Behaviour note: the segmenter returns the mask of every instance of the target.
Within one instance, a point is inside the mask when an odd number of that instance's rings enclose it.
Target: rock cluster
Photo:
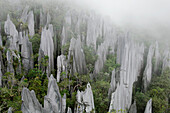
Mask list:
[[[34,28],[34,16],[33,11],[30,11],[28,14],[29,6],[26,6],[23,11],[21,16],[21,20],[24,24],[28,24],[28,26],[29,34],[32,38],[35,33]]]
[[[77,97],[76,95],[77,101],[77,107],[75,109],[75,113],[83,113],[84,111],[88,113],[92,112],[96,112],[93,110],[95,109],[94,105],[93,92],[92,92],[90,83],[88,83],[87,86],[86,90],[83,92],[82,90],[81,93],[78,89],[77,93]]]
[[[78,39],[72,38],[70,44],[68,58],[69,62],[71,59],[73,62],[73,70],[74,74],[76,72],[80,74],[84,74],[87,73],[86,63],[85,60],[85,56],[83,51],[81,41],[79,37]]]
[[[22,105],[21,109],[23,113],[65,113],[66,105],[66,95],[63,96],[63,98],[61,97],[57,83],[54,77],[53,76],[52,74],[49,78],[48,87],[47,95],[44,98],[44,107],[42,107],[42,106],[37,99],[34,91],[29,91],[29,89],[25,88],[23,88],[22,95]]]
[[[140,72],[143,65],[143,64],[144,46],[142,45],[136,44],[125,35],[124,37],[119,37],[118,41],[117,56],[117,63],[121,65],[120,69],[118,74],[120,79],[116,86],[117,87],[115,91],[115,92],[112,93],[110,105],[109,112],[114,109],[115,110],[117,111],[121,109],[125,110],[130,108],[132,99],[132,94],[133,84],[136,80],[137,82],[137,77],[138,77]],[[114,81],[110,82],[113,83],[114,83]]]

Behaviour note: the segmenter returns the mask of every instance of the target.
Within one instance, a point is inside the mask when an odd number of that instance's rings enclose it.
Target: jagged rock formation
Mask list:
[[[115,68],[112,72],[111,81],[109,90],[108,95],[110,97],[112,92],[115,91],[116,87],[116,80],[115,75],[116,77]]]
[[[6,33],[8,37],[7,36],[10,46],[9,44],[9,49],[13,50],[17,50],[18,52],[19,49],[19,45],[18,44],[19,40],[18,35],[18,31],[16,29],[15,25],[13,23],[10,19],[10,17],[8,13],[7,20],[5,22],[4,27],[5,33]]]
[[[23,10],[21,17],[21,21],[24,23],[28,22],[27,21],[27,16],[29,15],[27,15],[29,8],[29,6],[26,6]]]
[[[83,92],[82,90],[81,93],[78,89],[77,93],[77,97],[76,95],[77,99],[77,108],[75,108],[75,113],[83,113],[84,112],[84,108],[87,113],[92,112],[93,112],[94,108],[95,110],[94,104],[93,93],[92,92],[90,83],[87,84],[87,89]]]
[[[66,105],[66,95],[65,93],[62,99],[61,97],[57,83],[52,74],[49,79],[48,85],[48,89],[47,94],[44,98],[44,109],[37,99],[34,91],[29,91],[29,89],[25,88],[23,88],[22,95],[22,105],[21,109],[23,113],[65,113]]]
[[[114,56],[115,50],[114,52],[116,45],[117,37],[115,35],[117,34],[113,31],[112,30],[111,28],[110,30],[109,30],[105,33],[107,33],[105,36],[105,41],[100,45],[99,46],[97,50],[98,59],[97,60],[95,63],[95,65],[94,74],[98,74],[102,69],[106,60],[108,53],[111,54],[113,54]]]
[[[35,34],[34,27],[34,16],[33,11],[30,11],[28,14],[29,6],[26,6],[23,11],[21,16],[21,20],[23,23],[27,23],[28,25],[29,34],[31,37]]]
[[[8,50],[6,54],[7,58],[7,72],[13,73],[14,74],[13,62],[12,53],[9,51]]]
[[[66,111],[66,95],[65,93],[62,99],[62,113],[65,113]]]
[[[170,68],[170,52],[167,48],[164,52],[163,59],[162,72],[166,70],[168,68]]]
[[[97,17],[98,16],[93,16],[96,15],[92,13],[88,19],[87,26],[87,32],[86,43],[88,46],[93,45],[96,50],[96,42],[98,37],[102,37],[102,29],[103,31],[102,27],[103,29],[102,19]]]
[[[66,57],[64,55],[61,55],[57,57],[57,82],[60,82],[60,74],[61,74],[61,72],[65,72],[67,74],[67,61],[66,61]],[[65,76],[63,75],[63,76]],[[64,78],[66,78],[64,77]]]
[[[49,77],[54,68],[54,59],[57,58],[57,82],[68,76],[59,77],[61,73],[64,72],[74,75],[74,73],[78,73],[79,75],[87,73],[87,69],[86,64],[83,48],[84,45],[89,46],[93,46],[98,56],[96,63],[95,61],[94,72],[90,74],[96,76],[102,69],[106,60],[107,60],[107,55],[110,54],[117,56],[117,64],[120,64],[120,70],[118,69],[112,71],[110,87],[108,94],[111,99],[110,105],[109,112],[114,109],[118,111],[119,109],[127,110],[131,113],[137,113],[136,102],[132,103],[132,91],[134,82],[136,82],[139,75],[143,73],[144,90],[146,91],[152,77],[152,72],[156,73],[160,72],[159,67],[163,66],[162,67],[162,73],[166,68],[170,67],[170,51],[166,49],[162,59],[159,49],[158,43],[150,46],[149,51],[147,57],[147,61],[144,73],[140,71],[143,69],[144,59],[144,50],[145,48],[143,44],[139,45],[130,39],[128,33],[120,33],[115,30],[112,26],[111,22],[102,18],[97,15],[93,13],[88,14],[81,12],[77,12],[73,10],[68,10],[64,17],[64,21],[60,27],[61,27],[59,34],[61,33],[61,42],[59,42],[58,37],[60,38],[57,33],[56,26],[53,32],[53,25],[49,23],[53,23],[53,17],[54,15],[41,8],[40,15],[36,16],[40,19],[40,23],[35,21],[36,27],[42,29],[41,38],[41,42],[39,50],[39,55],[38,62],[39,60],[40,69],[47,72],[47,76],[49,80],[48,87],[48,91],[45,97],[44,102],[44,109],[41,105],[36,98],[34,91],[30,91],[26,88],[23,89],[22,96],[23,103],[22,106],[22,111],[25,113],[35,112],[40,113],[62,113],[66,112],[66,93],[62,98],[60,94],[58,85],[57,85],[56,80],[52,75]],[[21,16],[21,20],[24,24],[28,24],[29,33],[22,31],[18,33],[15,26],[8,15],[7,20],[4,25],[5,31],[8,39],[6,45],[9,43],[9,47],[6,48],[12,49],[7,51],[7,66],[5,71],[10,72],[14,75],[13,59],[16,58],[20,61],[20,56],[13,51],[16,50],[21,53],[22,63],[26,73],[33,68],[32,51],[32,45],[29,40],[29,34],[32,38],[35,33],[34,28],[34,16],[33,11],[29,11],[29,6],[26,6]],[[77,105],[74,112],[76,113],[91,112],[94,110],[94,106],[93,95],[90,84],[87,84],[87,88],[84,92],[77,91]],[[62,46],[70,42],[70,44],[68,56],[60,55],[60,50],[57,51],[57,49],[61,49],[56,44],[61,43],[61,47]],[[2,85],[3,65],[0,51],[0,88]],[[41,65],[41,59],[45,57],[45,56],[49,56],[47,69]],[[151,102],[149,101],[146,107],[145,113],[151,113]],[[2,39],[0,33],[0,46],[2,46]],[[71,108],[68,108],[67,112],[72,113]],[[102,41],[99,45],[98,43],[99,37]],[[18,74],[21,70],[21,67],[17,67],[18,69]],[[56,52],[59,54],[52,55]],[[57,37],[53,39],[54,35]],[[153,60],[155,61],[153,66]],[[1,34],[1,28],[0,31]]]
[[[53,30],[52,32],[53,29],[50,29],[50,26],[47,30],[45,26],[42,30],[41,37],[41,42],[39,52],[39,59],[38,57],[39,65],[41,61],[41,57],[42,59],[44,55],[47,55],[49,57],[48,62],[49,64],[46,71],[47,72],[47,76],[48,76],[52,73],[51,72],[54,68],[54,58],[53,56],[54,50],[53,37],[52,39],[53,34]],[[48,25],[51,26],[52,28],[52,25]]]
[[[147,61],[143,76],[144,88],[145,92],[146,91],[149,84],[151,80],[152,74],[152,60],[154,53],[154,48],[152,44],[149,49],[148,56],[147,57]]]
[[[56,80],[53,76],[52,74],[49,79],[48,85],[48,89],[47,94],[44,99],[44,108],[50,110],[48,111],[52,111],[54,113],[63,113],[63,109],[65,112],[66,105],[65,107],[66,103],[66,99],[65,101],[66,97],[64,95],[63,100],[62,102],[62,100],[59,90]],[[65,103],[62,103],[63,101]]]
[[[12,109],[11,106],[8,110],[8,113],[12,113]]]
[[[147,103],[145,110],[145,112],[143,113],[152,113],[152,99],[150,99]]]
[[[67,113],[72,113],[72,112],[71,108],[68,107]]]
[[[40,11],[40,26],[48,26],[51,22],[51,17],[49,12],[45,13],[46,12],[43,12],[42,8]]]
[[[87,72],[86,64],[85,60],[85,56],[83,50],[81,46],[81,41],[79,37],[78,39],[72,38],[70,43],[69,52],[69,56],[68,54],[69,58],[68,56],[69,61],[72,60],[73,62],[73,70],[74,74],[76,72],[80,74],[88,73]]]
[[[117,111],[121,109],[125,110],[130,108],[132,99],[132,92],[133,84],[136,80],[137,82],[137,77],[138,77],[142,67],[143,63],[144,46],[142,45],[136,44],[125,35],[124,37],[119,37],[118,42],[117,54],[118,60],[117,58],[117,63],[121,65],[119,75],[120,79],[118,83],[117,82],[117,87],[115,91],[115,92],[112,93],[111,101],[110,105],[109,112],[113,109],[114,109]]]
[[[23,66],[26,73],[29,73],[27,72],[31,69],[33,69],[33,59],[32,58],[33,54],[32,47],[32,43],[29,41],[27,33],[26,36],[24,32],[23,37],[21,32],[20,31],[19,35],[21,40],[20,44],[21,46],[21,53]]]
[[[160,69],[159,70],[160,66],[160,61],[161,63],[160,59],[161,61],[161,56],[160,55],[158,42],[155,43],[155,47],[154,60],[155,60],[154,63],[154,73],[159,73]]]
[[[34,28],[34,16],[33,11],[30,11],[28,14],[27,20],[28,22],[29,35],[32,36],[30,37],[34,36],[35,33]]]
[[[61,40],[62,38],[61,44],[62,46],[66,44],[68,40],[71,36],[71,13],[69,12],[67,12],[65,18],[64,17],[65,22],[62,29]]]
[[[134,102],[131,106],[129,112],[130,113],[137,113],[137,109],[136,102],[135,100]]]
[[[22,95],[22,104],[21,109],[23,113],[45,113],[45,111],[42,107],[42,106],[37,99],[34,91],[32,90],[33,91],[29,91],[29,89],[25,88],[23,88]]]

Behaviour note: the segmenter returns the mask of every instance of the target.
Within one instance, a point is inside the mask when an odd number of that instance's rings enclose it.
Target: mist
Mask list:
[[[169,15],[170,7],[170,1],[168,0],[80,0],[75,0],[76,3],[82,7],[89,9],[101,14],[101,15],[110,17],[114,24],[118,26],[122,29],[125,29],[132,32],[132,33],[137,34],[138,37],[141,37],[148,40],[148,38],[154,41],[154,40],[158,40],[160,42],[164,41],[166,42],[170,42],[170,32],[169,34],[170,28],[170,13]]]

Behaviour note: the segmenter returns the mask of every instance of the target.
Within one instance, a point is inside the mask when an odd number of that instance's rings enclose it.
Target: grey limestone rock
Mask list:
[[[87,113],[94,112],[96,111],[92,111],[95,109],[93,95],[93,91],[92,93],[90,82],[89,84],[88,82],[87,87],[84,92],[82,90],[81,93],[78,89],[77,93],[77,97],[76,95],[77,101],[77,107],[75,111],[77,113],[83,113],[85,110]]]
[[[110,105],[109,112],[113,110],[111,109],[115,109],[117,111],[121,109],[125,110],[130,108],[132,100],[132,97],[133,83],[138,80],[137,79],[143,66],[144,47],[142,43],[142,45],[137,44],[131,40],[125,35],[124,37],[118,39],[117,56],[117,63],[120,64],[120,69],[118,74],[120,78],[120,79],[116,86],[117,87],[115,91],[112,93]]]
[[[32,37],[33,37],[35,33],[34,28],[34,16],[33,11],[30,11],[28,14],[27,22],[28,22],[29,35]]]
[[[66,111],[66,95],[65,93],[62,99],[62,113],[65,113]]]
[[[66,103],[62,104],[62,98],[60,94],[59,88],[57,84],[56,80],[53,76],[52,74],[49,78],[48,87],[47,95],[45,96],[44,101],[44,108],[48,110],[48,111],[52,111],[54,113],[63,113],[63,108],[65,112],[65,104]],[[65,101],[64,99],[63,101]]]
[[[43,51],[43,54],[49,57],[48,62],[49,64],[47,68],[47,75],[48,77],[51,73],[51,72],[54,68],[54,55],[53,57],[54,49],[54,45],[52,35],[53,35],[51,29],[46,29],[46,28],[45,26],[42,30],[41,37],[41,42],[39,52],[39,57],[38,59],[40,63],[42,56],[41,52],[42,53]]]
[[[33,58],[32,60],[33,53],[32,48],[32,44],[29,40],[28,38],[28,34],[24,35],[26,34],[24,32],[22,37],[22,33],[20,31],[21,45],[21,53],[23,66],[26,73],[29,73],[27,72],[31,69],[33,69]]]
[[[62,99],[59,91],[59,88],[55,79],[52,74],[49,78],[48,87],[47,95],[44,98],[44,109],[37,99],[34,91],[29,91],[29,89],[25,88],[23,88],[22,95],[22,105],[21,109],[23,113],[65,113],[66,107],[66,95],[65,93]]]
[[[22,104],[21,109],[23,113],[46,113],[44,109],[43,110],[42,106],[37,99],[34,91],[32,90],[31,92],[29,89],[25,88],[23,88],[22,93]]]
[[[155,44],[155,49],[154,56],[155,60],[154,69],[154,73],[160,72],[159,71],[160,64],[161,56],[161,55],[159,51],[159,46],[157,41]]]
[[[84,74],[87,73],[86,63],[85,60],[85,56],[83,50],[81,46],[81,42],[80,37],[78,39],[72,38],[71,41],[69,49],[68,59],[69,61],[72,60],[73,62],[73,70],[74,74],[76,72],[80,74]],[[73,59],[71,59],[72,57],[73,55]]]
[[[32,38],[34,34],[35,34],[34,27],[34,16],[33,11],[30,11],[28,14],[29,6],[26,6],[23,11],[21,16],[21,20],[23,23],[27,23],[28,25],[29,34]]]
[[[65,45],[71,36],[71,26],[72,24],[71,13],[72,12],[68,11],[65,16],[64,20],[64,24],[62,29],[61,40],[62,38],[61,43],[62,46]]]
[[[167,48],[164,52],[163,57],[163,62],[162,69],[162,73],[168,68],[170,68],[170,50],[168,49]]]
[[[130,113],[137,113],[137,109],[136,102],[135,100],[134,102],[131,106],[129,112]]]
[[[67,113],[72,113],[71,107],[70,109],[68,106]]]
[[[10,21],[10,17],[8,13],[7,20],[5,21],[4,28],[5,32],[8,36],[9,40],[8,38],[10,44],[9,49],[13,50],[17,50],[18,52],[19,48],[19,45],[18,44],[19,40],[18,35],[18,31],[17,31],[15,26],[11,20]]]
[[[114,50],[115,50],[117,38],[114,33],[116,32],[109,32],[108,30],[106,37],[105,36],[105,41],[100,45],[98,47],[97,52],[98,58],[96,62],[95,61],[94,73],[95,75],[99,73],[103,68],[105,62],[107,58],[108,53],[109,54],[113,54],[114,56],[115,52]],[[111,50],[108,49],[112,48],[111,49]]]
[[[66,72],[67,74],[67,64],[66,57],[63,55],[61,55],[57,57],[57,82],[60,82],[60,76],[61,72]],[[63,76],[64,76],[64,75],[63,74]]]
[[[149,51],[147,57],[147,61],[143,76],[144,88],[145,92],[146,91],[148,86],[150,83],[152,76],[152,66],[153,68],[152,64],[152,60],[154,53],[154,47],[152,44],[149,49]]]
[[[145,110],[145,112],[143,113],[152,113],[152,99],[150,99],[147,103]]]
[[[116,75],[115,68],[112,72],[111,79],[110,88],[109,89],[108,96],[110,97],[112,92],[115,91],[116,87],[116,78],[115,77]]]
[[[12,108],[11,106],[8,110],[8,113],[12,113]]]
[[[29,6],[26,6],[23,10],[21,17],[21,21],[24,23],[28,22],[27,21],[28,14]]]

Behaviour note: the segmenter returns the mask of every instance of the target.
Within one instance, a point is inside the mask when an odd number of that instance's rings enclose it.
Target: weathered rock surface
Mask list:
[[[149,51],[147,57],[147,61],[143,76],[144,88],[145,92],[146,91],[148,86],[150,83],[152,76],[152,60],[154,53],[154,48],[152,44],[149,49]]]
[[[65,113],[66,111],[66,95],[65,93],[62,99],[62,113]]]
[[[71,17],[71,13],[69,12],[67,12],[65,16],[64,21],[65,21],[62,29],[61,40],[62,40],[61,43],[62,46],[66,44],[68,40],[71,36],[71,25],[72,25],[71,21],[72,21]]]
[[[87,73],[86,63],[85,60],[85,56],[83,50],[81,46],[82,45],[81,42],[80,38],[77,39],[73,38],[72,37],[69,49],[69,57],[68,59],[73,61],[73,70],[74,74],[76,72],[80,74],[84,74]]]
[[[108,94],[109,98],[113,92],[114,90],[115,92],[116,86],[116,80],[115,75],[116,77],[115,68],[112,72],[111,81],[109,90]]]
[[[98,37],[102,37],[102,29],[103,31],[102,27],[103,29],[102,19],[97,16],[93,13],[91,13],[88,19],[87,26],[87,32],[86,43],[88,46],[93,45],[96,50],[96,42]]]
[[[57,82],[60,82],[60,75],[63,72],[67,73],[67,61],[66,61],[66,57],[64,55],[61,55],[57,57]],[[63,76],[65,76],[63,75]],[[64,77],[64,78],[66,78]]]
[[[54,51],[54,47],[52,35],[53,31],[50,31],[53,29],[46,29],[46,28],[45,26],[42,30],[41,37],[41,42],[39,52],[39,56],[38,60],[40,64],[41,58],[45,55],[49,57],[48,62],[49,65],[48,66],[46,72],[47,72],[47,76],[48,76],[52,73],[51,72],[54,68],[54,59],[53,55]],[[42,53],[43,51],[43,55]]]
[[[71,108],[68,107],[67,113],[72,113],[72,112]]]
[[[34,16],[33,11],[30,11],[28,14],[29,6],[26,6],[23,11],[21,17],[21,21],[26,24],[27,22],[28,26],[29,34],[32,38],[34,34],[35,34],[34,27]]]
[[[164,71],[168,68],[170,68],[170,50],[168,49],[167,48],[164,52],[163,57],[163,61],[162,70],[162,74],[163,72]]]
[[[43,110],[42,106],[37,99],[34,91],[32,90],[33,91],[29,91],[29,89],[25,88],[23,88],[22,95],[22,104],[21,109],[23,113],[46,113],[44,109]]]
[[[119,37],[118,41],[117,54],[117,63],[121,65],[119,75],[120,79],[118,83],[117,82],[117,87],[115,91],[115,92],[112,93],[110,105],[109,112],[113,109],[117,110],[115,111],[121,110],[119,109],[125,110],[130,108],[132,99],[132,94],[133,84],[136,80],[137,82],[137,77],[141,74],[139,74],[141,70],[143,64],[144,46],[142,45],[136,44],[125,35],[124,37]]]
[[[34,28],[34,16],[33,11],[30,11],[28,14],[27,20],[28,24],[29,34],[32,38],[33,37],[35,33]]]
[[[61,97],[57,83],[54,77],[53,76],[52,74],[49,78],[48,87],[47,95],[44,98],[44,109],[37,99],[34,91],[29,91],[29,89],[25,88],[23,88],[22,95],[22,105],[21,109],[23,113],[65,113],[66,107],[66,95],[65,93],[62,99]]]
[[[11,52],[9,51],[8,50],[6,54],[7,58],[7,72],[9,72],[13,74],[14,74],[13,61],[13,57]]]
[[[13,50],[17,50],[18,52],[19,48],[19,45],[18,44],[19,40],[18,35],[18,31],[17,31],[15,26],[11,20],[10,21],[10,17],[8,13],[7,20],[5,21],[4,28],[5,32],[7,35],[9,39],[8,39],[10,44],[9,49]]]
[[[152,113],[152,99],[150,99],[147,103],[145,110],[145,112],[143,113]]]
[[[40,11],[40,26],[44,27],[42,26],[48,26],[51,22],[51,17],[49,12],[45,12],[42,8]]]
[[[20,31],[20,37],[21,41],[20,46],[21,44],[21,53],[23,66],[26,73],[29,73],[27,72],[31,69],[33,69],[33,58],[32,60],[33,53],[32,48],[32,44],[29,40],[28,38],[28,34],[24,35],[26,34],[24,32],[22,37],[22,33]]]
[[[129,112],[130,113],[137,113],[136,100],[131,106]]]
[[[160,59],[161,61],[161,55],[159,51],[159,46],[157,41],[155,44],[154,60],[155,60],[154,63],[154,73],[159,73],[160,69],[159,70],[160,66],[160,61],[161,63]]]
[[[27,21],[28,14],[29,6],[26,6],[23,10],[21,17],[21,21],[24,23],[28,22]]]
[[[94,105],[93,92],[92,92],[90,83],[88,83],[87,86],[86,90],[83,92],[82,90],[81,93],[78,89],[77,93],[77,97],[76,95],[77,99],[77,107],[75,111],[77,113],[83,113],[84,112],[84,108],[87,113],[94,112],[93,110],[95,109]]]
[[[44,108],[48,110],[49,111],[53,112],[54,113],[63,113],[63,109],[65,112],[65,107],[66,103],[65,102],[66,100],[63,100],[64,103],[62,105],[62,98],[59,91],[59,88],[57,84],[56,80],[53,76],[52,74],[49,79],[48,85],[48,89],[47,94],[44,99]],[[64,99],[65,99],[65,97],[63,98]]]
[[[107,58],[108,53],[109,54],[113,54],[114,56],[115,50],[114,52],[116,45],[117,37],[115,36],[116,34],[114,31],[110,32],[112,31],[108,31],[106,37],[105,35],[105,40],[102,44],[98,46],[97,52],[98,58],[96,62],[95,61],[94,73],[95,75],[99,73],[103,68],[105,62]],[[109,50],[110,49],[112,50]]]
[[[12,109],[11,106],[8,110],[8,113],[12,113]]]

